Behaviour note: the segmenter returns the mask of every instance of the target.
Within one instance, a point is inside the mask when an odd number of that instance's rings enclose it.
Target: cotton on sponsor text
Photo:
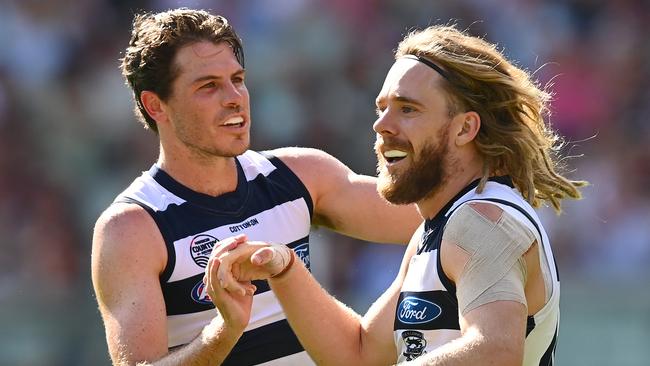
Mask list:
[[[235,233],[255,225],[259,224],[259,223],[258,219],[254,218],[237,225],[230,226],[229,229],[231,233]]]

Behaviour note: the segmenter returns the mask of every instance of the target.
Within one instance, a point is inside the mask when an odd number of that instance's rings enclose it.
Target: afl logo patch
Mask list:
[[[193,288],[191,292],[191,298],[196,302],[202,304],[212,304],[211,298],[210,297],[207,292],[207,289],[202,281],[198,282]]]
[[[191,241],[190,246],[190,251],[192,258],[197,265],[203,268],[207,266],[208,261],[213,248],[219,240],[213,236],[205,234],[195,236]]]
[[[442,309],[437,304],[414,296],[408,296],[402,300],[398,306],[398,318],[402,323],[409,324],[419,324],[431,321],[439,317],[442,311]]]

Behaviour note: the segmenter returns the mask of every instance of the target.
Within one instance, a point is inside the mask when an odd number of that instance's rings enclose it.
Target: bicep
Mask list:
[[[282,149],[274,151],[298,176],[308,188],[314,203],[314,224],[321,225],[353,237],[375,242],[406,243],[422,220],[414,205],[392,205],[385,201],[377,192],[375,177],[357,174],[337,159],[322,151],[313,149]],[[390,225],[377,224],[390,221]]]
[[[351,236],[370,241],[384,243],[397,243],[406,244],[418,225],[422,222],[422,218],[418,212],[415,205],[396,205],[389,203],[377,193],[377,178],[358,174],[350,171],[346,177],[330,183],[330,189],[322,200],[322,216],[327,217],[336,224],[333,229]]]
[[[159,246],[165,247],[159,233],[149,218],[130,210],[129,212],[113,212],[101,216],[97,223],[93,240],[92,267],[92,278],[99,307],[104,323],[109,351],[115,364],[133,364],[138,361],[158,359],[167,353],[166,311],[158,277],[166,259],[165,254]]]
[[[515,301],[496,301],[479,306],[463,315],[459,314],[461,332],[465,337],[474,338],[480,344],[481,356],[484,360],[493,359],[504,365],[513,364],[521,364],[523,358],[527,313],[525,305]]]

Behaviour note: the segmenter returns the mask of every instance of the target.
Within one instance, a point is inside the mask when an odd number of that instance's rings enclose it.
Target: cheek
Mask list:
[[[250,102],[250,96],[247,89],[245,88],[244,87],[243,96],[243,107],[247,110],[249,110]]]

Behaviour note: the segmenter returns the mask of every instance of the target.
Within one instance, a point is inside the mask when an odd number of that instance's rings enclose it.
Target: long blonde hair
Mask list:
[[[480,194],[489,177],[495,173],[506,174],[512,178],[515,186],[533,207],[539,207],[545,202],[550,203],[557,212],[561,213],[561,200],[565,198],[581,199],[579,188],[588,182],[570,180],[558,173],[558,151],[561,146],[561,139],[550,127],[547,122],[550,94],[536,85],[527,72],[513,65],[497,49],[495,45],[460,31],[452,26],[432,26],[423,30],[410,33],[399,43],[395,58],[412,55],[424,58],[442,67],[446,80],[445,89],[449,94],[450,116],[462,111],[476,111],[481,117],[481,127],[474,141],[477,149],[484,159],[483,174],[477,190]]]

